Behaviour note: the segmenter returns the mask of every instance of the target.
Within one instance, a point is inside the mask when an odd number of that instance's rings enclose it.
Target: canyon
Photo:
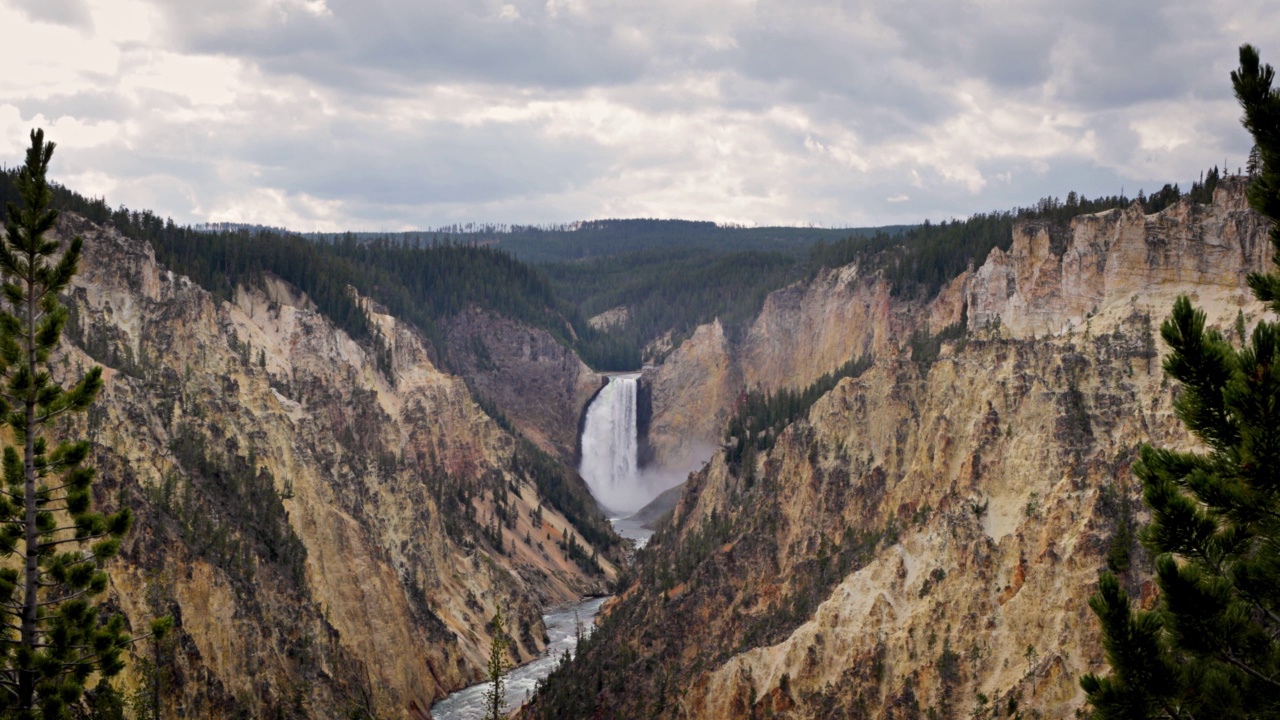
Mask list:
[[[479,407],[464,378],[441,370],[420,335],[370,300],[360,300],[391,353],[390,372],[380,369],[371,351],[336,328],[297,290],[271,277],[225,301],[157,264],[150,245],[64,213],[56,235],[85,237],[85,253],[67,301],[72,315],[55,369],[104,366],[104,389],[90,412],[67,429],[92,439],[99,507],[132,506],[137,520],[111,570],[110,601],[135,629],[166,613],[175,618],[175,632],[162,643],[137,645],[121,685],[129,695],[159,673],[166,688],[156,708],[167,716],[202,718],[245,717],[422,717],[436,698],[482,678],[491,640],[487,622],[501,603],[510,619],[512,662],[533,659],[544,649],[543,609],[605,590],[621,556],[617,540],[568,466],[537,447],[566,442],[551,422],[535,445]],[[500,327],[527,369],[537,366],[538,333]],[[565,377],[559,395],[571,397],[586,366],[547,356],[547,373]],[[518,401],[501,397],[518,422],[527,422]]]
[[[1268,224],[1243,201],[1244,180],[1228,177],[1207,206],[1184,202],[1149,216],[1137,206],[1055,223],[1019,222],[1007,250],[996,249],[929,298],[902,297],[879,275],[856,264],[827,270],[769,295],[755,321],[733,338],[718,321],[701,326],[629,386],[639,462],[651,470],[695,471],[634,565],[576,472],[586,408],[607,381],[546,331],[474,307],[449,319],[440,349],[370,298],[358,298],[391,362],[334,326],[303,293],[273,276],[221,298],[159,265],[149,245],[67,213],[56,234],[85,237],[85,256],[66,300],[72,312],[57,372],[104,365],[105,388],[90,412],[67,426],[92,440],[100,507],[133,506],[138,519],[111,571],[110,601],[136,629],[168,613],[177,629],[165,642],[136,645],[121,685],[134,695],[160,674],[167,688],[161,710],[182,716],[425,717],[434,700],[482,679],[497,606],[511,618],[512,662],[531,662],[547,648],[543,613],[564,603],[617,590],[576,660],[552,675],[526,717],[946,717],[994,709],[1069,718],[1084,704],[1077,676],[1103,670],[1097,625],[1086,603],[1100,571],[1110,566],[1145,604],[1154,598],[1148,559],[1134,535],[1144,513],[1130,470],[1140,443],[1192,447],[1170,406],[1178,388],[1163,377],[1158,327],[1176,296],[1187,293],[1232,340],[1264,314],[1243,283],[1247,273],[1269,267]],[[749,391],[801,390],[854,359],[864,359],[792,423],[760,432],[760,452],[740,457],[724,431]]]
[[[882,279],[855,266],[823,271],[813,280],[773,293],[743,339],[732,343],[717,322],[702,327],[642,379],[652,403],[648,442],[658,462],[679,462],[697,445],[719,446],[707,467],[691,476],[671,519],[655,534],[579,656],[525,712],[528,717],[782,718],[1020,716],[1072,718],[1085,703],[1078,676],[1104,670],[1098,624],[1086,601],[1109,566],[1144,606],[1155,598],[1149,559],[1134,534],[1145,516],[1130,468],[1142,443],[1185,449],[1196,447],[1170,407],[1179,389],[1162,373],[1160,326],[1178,295],[1187,295],[1236,344],[1265,311],[1245,286],[1246,274],[1271,268],[1267,221],[1246,207],[1243,178],[1226,178],[1208,206],[1183,201],[1151,216],[1137,206],[1074,218],[1070,223],[1018,222],[1008,250],[998,249],[927,300],[897,297]],[[867,368],[841,381],[754,454],[735,462],[722,431],[747,389],[799,389],[857,356],[875,358]]]

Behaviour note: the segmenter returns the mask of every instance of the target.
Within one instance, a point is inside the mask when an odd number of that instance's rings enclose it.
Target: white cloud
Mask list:
[[[0,102],[25,97],[45,97],[52,94],[73,92],[102,82],[116,72],[121,52],[114,43],[99,37],[85,37],[80,29],[31,20],[19,11],[0,4],[0,27],[6,30],[0,43],[0,66],[5,70],[0,76]]]
[[[155,14],[150,4],[144,0],[89,0],[95,34],[98,40],[115,44],[152,42],[156,32]]]
[[[31,126],[42,125],[61,146],[54,175],[86,192],[188,221],[237,220],[311,228],[399,228],[471,220],[546,222],[612,216],[684,217],[743,223],[892,223],[966,215],[1076,190],[1093,195],[1187,181],[1222,159],[1241,164],[1248,145],[1226,80],[1239,42],[1255,41],[1272,64],[1280,63],[1280,31],[1267,0],[1188,0],[1123,8],[1101,1],[1006,3],[736,0],[622,2],[562,0],[63,0],[44,5],[0,0],[0,25],[9,30],[0,46],[0,161],[15,163]]]
[[[245,83],[240,61],[231,58],[204,56],[191,56],[163,51],[134,51],[127,56],[127,69],[121,76],[117,87],[119,92],[135,98],[143,96],[149,91],[156,91],[174,96],[196,106],[213,106],[228,105],[235,101],[238,91]]]

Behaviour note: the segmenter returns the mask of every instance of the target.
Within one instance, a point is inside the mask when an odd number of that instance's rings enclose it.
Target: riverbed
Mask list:
[[[532,694],[538,683],[555,669],[566,651],[572,654],[576,649],[579,626],[584,637],[594,630],[594,618],[607,597],[589,599],[557,608],[544,615],[544,622],[550,642],[542,656],[531,662],[512,670],[505,676],[504,713],[509,713],[525,702]],[[485,696],[493,684],[487,682],[469,687],[449,695],[433,706],[431,711],[434,720],[481,720],[485,715]]]

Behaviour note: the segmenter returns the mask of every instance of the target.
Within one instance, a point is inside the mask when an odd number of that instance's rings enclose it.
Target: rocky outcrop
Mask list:
[[[479,398],[492,405],[525,435],[545,450],[571,461],[576,453],[580,420],[587,404],[604,383],[605,378],[588,368],[574,352],[563,345],[544,329],[531,327],[477,308],[472,308],[448,320],[446,341],[451,362]]]
[[[791,286],[770,294],[735,355],[746,386],[774,390],[785,387],[800,389],[853,358],[865,355],[887,356],[896,352],[901,336],[910,321],[892,301],[889,284],[860,277],[857,265],[832,270],[825,270],[810,282]]]
[[[999,326],[1006,337],[1041,337],[1085,328],[1092,316],[1109,309],[1123,317],[1136,310],[1163,316],[1177,294],[1187,289],[1214,288],[1223,301],[1207,309],[1217,314],[1233,316],[1251,297],[1244,283],[1246,274],[1269,263],[1272,249],[1264,230],[1265,220],[1248,209],[1242,178],[1226,178],[1219,184],[1212,206],[1184,201],[1154,215],[1144,216],[1140,206],[1077,217],[1067,227],[1045,222],[1018,222],[1009,251],[993,250],[982,267],[957,276],[926,306],[892,298],[888,284],[862,275],[856,265],[821,272],[816,278],[772,293],[742,342],[718,352],[675,352],[646,376],[658,397],[675,399],[686,393],[700,403],[717,398],[735,402],[746,389],[802,388],[862,353],[885,358],[900,353],[914,330],[927,329],[935,333],[965,317],[971,330]],[[683,457],[686,444],[716,443],[722,425],[708,420],[726,418],[730,406],[701,406],[696,416],[682,408],[656,401],[652,412],[661,432],[650,439],[659,464]],[[711,325],[694,333],[704,341],[716,337]]]
[[[370,303],[363,303],[391,350],[390,372],[381,371],[371,351],[334,327],[288,285],[268,278],[262,289],[240,290],[227,303],[157,265],[149,245],[65,216],[58,234],[85,236],[85,255],[67,300],[72,310],[65,349],[55,365],[65,371],[103,364],[104,392],[78,427],[91,438],[102,481],[97,501],[109,507],[127,501],[139,519],[111,573],[113,599],[136,629],[162,613],[177,618],[175,637],[153,654],[167,679],[163,714],[190,717],[272,716],[343,717],[364,709],[383,717],[408,717],[411,707],[428,708],[435,697],[480,679],[489,647],[488,619],[500,603],[509,610],[514,659],[530,659],[543,648],[542,607],[601,590],[614,569],[600,546],[602,574],[589,572],[557,543],[570,534],[589,556],[599,532],[570,522],[539,492],[551,475],[535,456],[477,406],[463,381],[436,368],[416,332]],[[131,669],[125,683],[140,682]]]
[[[730,343],[718,321],[701,327],[662,363],[644,373],[653,394],[653,418],[649,439],[657,465],[682,468],[699,455],[691,450],[714,447],[731,409],[748,389],[801,389],[853,358],[894,355],[902,338],[910,334],[910,310],[893,303],[888,284],[861,276],[856,265],[823,271],[809,283],[798,283],[768,295],[761,312],[740,342]]]
[[[1268,264],[1273,249],[1261,230],[1265,220],[1247,208],[1241,178],[1227,178],[1216,188],[1213,205],[1196,205],[1185,200],[1155,215],[1144,215],[1140,205],[1076,218],[1067,229],[1036,221],[1016,224],[1010,251],[994,250],[968,285],[969,320],[973,327],[1002,326],[1011,337],[1054,335],[1079,327],[1100,310],[1137,297],[1146,301],[1157,297],[1161,303],[1187,288],[1211,287],[1245,291],[1246,274]]]
[[[606,330],[617,327],[622,327],[626,325],[629,319],[630,314],[627,306],[618,306],[594,316],[588,319],[588,324],[593,328],[599,330]]]
[[[769,306],[792,320],[767,326],[788,340],[769,347],[760,382],[781,382],[788,366],[803,374],[818,371],[804,357],[812,347],[875,348],[876,364],[857,378],[846,378],[777,436],[771,447],[736,464],[722,451],[688,481],[671,523],[654,535],[639,563],[632,587],[621,594],[589,648],[528,713],[531,717],[881,718],[1013,715],[1071,718],[1083,704],[1078,676],[1104,670],[1097,622],[1086,604],[1100,572],[1110,565],[1141,603],[1152,601],[1151,564],[1133,535],[1144,514],[1130,468],[1141,442],[1186,449],[1193,443],[1171,410],[1178,389],[1161,373],[1158,326],[1177,294],[1190,294],[1232,341],[1240,342],[1236,319],[1250,325],[1265,312],[1242,285],[1245,272],[1267,269],[1266,224],[1243,208],[1240,183],[1228,180],[1210,208],[1183,204],[1146,218],[1133,209],[1076,219],[1068,232],[1029,224],[1020,226],[1013,247],[951,283],[928,308],[887,300],[839,340],[797,328],[825,313],[804,306],[825,296],[793,287]],[[943,344],[936,358],[913,358],[905,340],[917,327],[955,324],[968,306],[969,335]],[[694,379],[696,355],[674,355],[656,376]],[[700,360],[720,369],[747,366],[729,347]],[[873,277],[846,297],[877,297]],[[878,327],[900,330],[877,346]],[[562,695],[579,698],[576,708],[557,703]],[[663,414],[655,384],[654,421]]]
[[[646,440],[648,453],[657,465],[668,468],[684,467],[699,459],[705,459],[718,441],[718,435],[741,391],[742,383],[740,372],[732,358],[730,345],[721,324],[717,321],[700,327],[672,353],[665,364],[644,369],[641,380],[650,410]]]

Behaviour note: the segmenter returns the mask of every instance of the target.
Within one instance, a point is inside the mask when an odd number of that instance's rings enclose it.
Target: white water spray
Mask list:
[[[613,376],[593,401],[587,411],[582,438],[582,455],[580,472],[597,501],[613,513],[630,514],[646,504],[655,494],[641,481],[637,468],[638,439],[637,435],[636,406],[639,373]]]

